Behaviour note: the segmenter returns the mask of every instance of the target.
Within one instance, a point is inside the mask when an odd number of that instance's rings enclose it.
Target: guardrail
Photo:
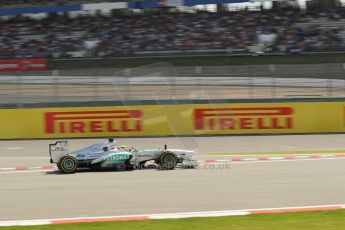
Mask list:
[[[76,102],[119,101],[148,100],[162,100],[207,99],[211,100],[218,99],[268,99],[291,98],[320,98],[345,97],[345,66],[340,64],[294,65],[268,65],[246,66],[216,66],[174,67],[165,63],[158,64],[137,68],[113,69],[58,70],[39,72],[30,72],[11,74],[0,73],[0,104],[4,105],[9,103],[16,104],[20,109],[25,103]]]

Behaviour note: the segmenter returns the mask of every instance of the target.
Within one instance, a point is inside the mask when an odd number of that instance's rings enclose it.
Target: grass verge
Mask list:
[[[86,230],[106,230],[110,229],[123,230],[141,229],[142,230],[160,230],[162,229],[167,230],[174,229],[178,230],[191,229],[206,230],[210,229],[215,230],[225,229],[242,230],[262,230],[266,229],[285,230],[294,230],[298,229],[309,230],[336,230],[345,229],[345,210],[336,210],[334,211],[319,211],[295,213],[269,214],[260,214],[244,216],[222,217],[196,218],[179,219],[159,220],[132,221],[126,222],[85,223],[77,224],[49,225],[40,226],[14,227],[0,227],[1,230],[15,230],[19,229],[32,230],[55,230],[59,229],[70,230],[77,230],[81,229]]]

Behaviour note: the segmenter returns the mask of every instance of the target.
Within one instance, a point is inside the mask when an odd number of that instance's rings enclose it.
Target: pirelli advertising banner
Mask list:
[[[205,104],[159,105],[135,106],[93,107],[84,107],[29,109],[0,109],[0,139],[28,138],[52,138],[118,136],[156,136],[181,135],[250,134],[267,134],[300,133],[345,132],[345,102],[312,102],[308,103],[251,103]]]

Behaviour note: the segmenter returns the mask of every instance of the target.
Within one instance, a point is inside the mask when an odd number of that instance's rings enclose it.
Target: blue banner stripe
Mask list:
[[[199,5],[212,4],[222,4],[237,3],[250,2],[250,0],[184,0],[184,4],[182,5],[189,6]],[[140,9],[151,8],[155,8],[161,6],[158,4],[158,0],[150,0],[146,1],[129,1],[128,4],[128,8]]]
[[[223,4],[236,3],[251,2],[248,0],[184,0],[184,5],[187,6],[201,5],[210,4]]]
[[[81,5],[66,5],[62,6],[46,6],[32,7],[16,8],[4,9],[0,9],[0,16],[11,15],[22,14],[26,14],[45,13],[66,12],[71,11],[79,11],[82,9]]]

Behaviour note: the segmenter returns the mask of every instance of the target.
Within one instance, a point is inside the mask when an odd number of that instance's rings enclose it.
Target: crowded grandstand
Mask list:
[[[87,3],[104,2],[116,2],[116,0],[115,1],[109,0],[56,0],[52,1],[46,0],[0,0],[0,6],[3,7],[8,7],[27,6],[31,6],[36,5],[34,6],[43,5],[67,5],[83,3]]]
[[[292,53],[316,51],[339,51],[344,50],[345,29],[345,12],[340,8],[321,11],[307,11],[291,7],[287,9],[261,9],[253,11],[246,8],[238,11],[223,10],[218,12],[212,12],[205,10],[198,10],[190,11],[172,8],[166,9],[136,10],[113,10],[107,13],[98,12],[90,14],[72,12],[54,13],[48,13],[41,17],[29,14],[10,16],[3,16],[0,20],[0,56],[4,58],[26,58],[41,57],[48,58],[124,56],[142,54],[165,54],[189,52],[224,52],[228,53],[269,52]],[[31,4],[30,0],[22,1],[1,1],[1,4]],[[37,4],[44,4],[50,1],[33,1]],[[53,1],[57,4],[63,4],[68,1]]]

